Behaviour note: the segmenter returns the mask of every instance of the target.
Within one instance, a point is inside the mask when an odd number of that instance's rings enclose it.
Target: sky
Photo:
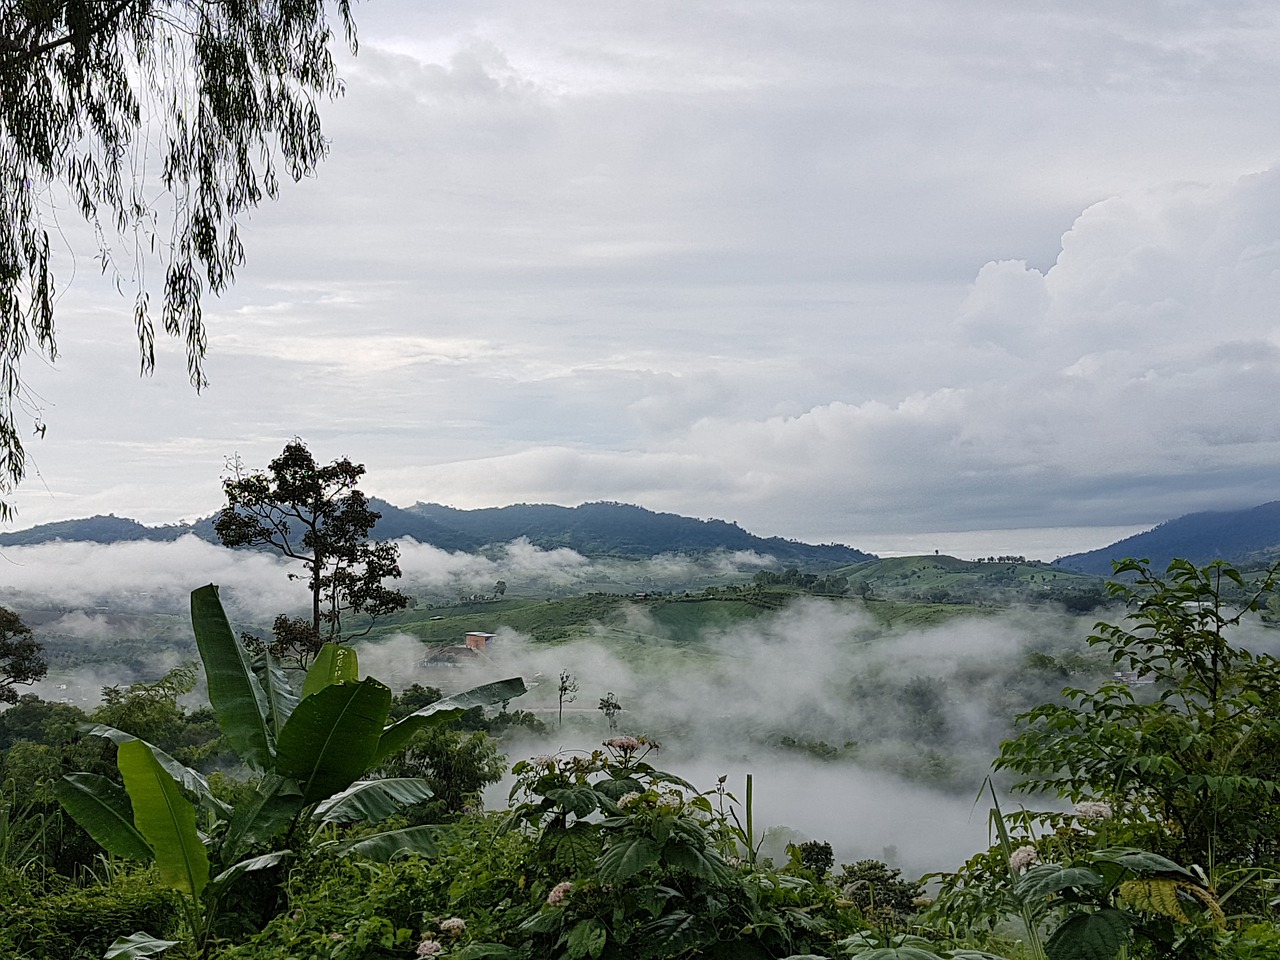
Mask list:
[[[317,172],[253,214],[243,229],[248,258],[233,289],[206,304],[209,388],[194,394],[177,344],[162,345],[155,376],[139,379],[130,302],[106,284],[70,220],[66,240],[81,254],[59,299],[60,359],[24,370],[46,420],[9,528],[106,512],[159,524],[206,515],[219,508],[227,456],[262,467],[296,434],[324,461],[347,455],[367,465],[366,491],[401,505],[427,500],[466,508],[524,502],[627,501],[658,510],[737,521],[750,531],[878,551],[1019,552],[1046,557],[1099,546],[1183,512],[1254,505],[1280,497],[1280,335],[1274,314],[1280,299],[1280,8],[1261,2],[1073,3],[781,0],[425,4],[379,0],[357,5],[360,53],[339,60],[347,94],[323,110],[332,153]]]

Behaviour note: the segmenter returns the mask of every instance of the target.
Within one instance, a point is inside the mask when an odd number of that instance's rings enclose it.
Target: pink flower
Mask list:
[[[437,956],[443,952],[445,948],[439,941],[427,938],[421,941],[418,945],[415,952],[417,957],[424,958],[429,958]]]
[[[1025,845],[1014,850],[1009,859],[1010,870],[1016,875],[1024,872],[1032,866],[1039,863],[1040,859],[1034,846]]]
[[[549,905],[557,905],[561,903],[566,895],[572,890],[573,884],[568,881],[564,881],[552,888],[547,897],[546,902]]]

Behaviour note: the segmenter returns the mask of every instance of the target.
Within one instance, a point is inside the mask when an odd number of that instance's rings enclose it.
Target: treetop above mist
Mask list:
[[[463,510],[432,503],[417,503],[405,509],[373,498],[368,505],[381,514],[372,534],[381,541],[406,537],[450,551],[474,552],[522,538],[542,549],[569,548],[589,558],[642,559],[666,553],[702,554],[720,551],[750,551],[771,556],[782,563],[821,567],[832,567],[876,559],[873,555],[842,544],[813,545],[777,537],[763,538],[750,534],[735,523],[654,512],[635,505],[607,502],[588,503],[573,507],[544,504],[519,504],[503,507]],[[211,516],[188,524],[147,526],[130,519],[111,516],[95,517],[57,522],[0,534],[0,546],[31,545],[59,540],[104,543],[141,540],[170,541],[189,534],[218,543]]]

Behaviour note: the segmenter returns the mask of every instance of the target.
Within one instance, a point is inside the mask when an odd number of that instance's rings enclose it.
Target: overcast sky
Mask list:
[[[931,0],[888,4],[838,0],[417,2],[377,0],[359,5],[360,55],[340,64],[348,93],[324,113],[333,151],[314,179],[286,187],[245,226],[249,258],[233,291],[208,304],[210,388],[194,396],[179,352],[167,348],[154,378],[139,381],[129,302],[95,282],[96,265],[85,258],[61,301],[59,363],[26,369],[50,425],[17,498],[18,526],[109,511],[155,523],[206,515],[218,507],[225,456],[262,466],[296,433],[325,461],[345,454],[368,465],[367,491],[404,505],[423,499],[462,507],[606,499],[739,522],[753,532],[882,549],[950,544],[947,531],[1107,527],[1054,542],[1074,550],[1191,510],[1251,505],[1280,497],[1280,121],[1280,6],[1262,2],[1045,3]]]

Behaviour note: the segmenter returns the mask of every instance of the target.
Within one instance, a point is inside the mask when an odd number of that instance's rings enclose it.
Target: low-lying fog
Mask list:
[[[963,619],[929,630],[886,632],[857,604],[810,599],[731,628],[705,631],[699,642],[676,644],[639,604],[625,624],[605,626],[580,641],[544,645],[500,627],[487,664],[466,669],[421,667],[422,645],[405,634],[360,647],[362,671],[400,688],[417,681],[451,691],[500,677],[522,675],[533,689],[509,707],[532,711],[552,729],[549,738],[510,739],[503,745],[512,761],[528,755],[597,748],[611,730],[597,704],[609,692],[622,703],[617,732],[651,735],[664,745],[650,760],[709,791],[724,774],[727,788],[742,800],[746,773],[754,774],[756,828],[772,827],[776,855],[789,838],[831,841],[839,863],[865,857],[888,859],[909,875],[954,867],[987,844],[986,803],[974,801],[1014,713],[1055,695],[1064,684],[1062,673],[1027,666],[1028,652],[1079,656],[1090,624],[1042,609]],[[191,588],[215,581],[235,627],[263,625],[281,611],[301,611],[305,595],[286,573],[300,569],[268,554],[224,549],[189,537],[174,543],[56,544],[8,549],[0,567],[1,603],[35,613],[37,634],[74,637],[93,666],[59,671],[34,689],[44,697],[92,704],[101,685],[156,678],[194,653],[185,613]],[[506,580],[510,596],[611,581],[650,582],[656,590],[730,575],[744,583],[766,561],[755,555],[728,555],[701,563],[673,556],[645,564],[595,564],[568,550],[543,551],[519,541],[482,558],[404,542],[402,548],[403,586],[421,596],[491,591],[497,579]],[[129,669],[109,659],[123,635],[149,652]],[[560,672],[568,670],[580,689],[557,723]]]

